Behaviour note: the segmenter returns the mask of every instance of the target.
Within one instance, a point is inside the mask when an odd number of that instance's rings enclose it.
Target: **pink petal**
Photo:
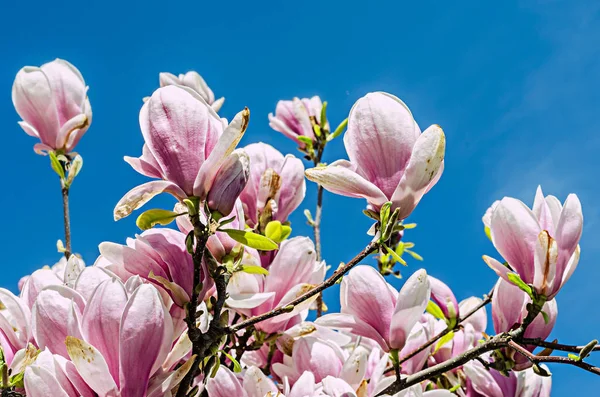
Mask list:
[[[501,201],[492,214],[491,227],[492,240],[497,250],[526,283],[530,283],[533,281],[534,269],[534,254],[538,236],[541,231],[541,228],[534,214],[525,204],[518,200],[513,198],[505,197]]]
[[[541,186],[538,186],[535,197],[533,206],[532,211],[537,218],[542,229],[547,231],[552,236],[554,236],[555,225],[553,220],[551,211],[544,196],[542,191]]]
[[[351,110],[348,120],[348,129],[344,136],[344,143],[351,162],[357,166],[361,175],[381,189],[385,196],[390,198],[398,185],[410,158],[417,137],[418,131],[410,110],[398,97],[382,92],[370,93],[358,100]]]
[[[339,160],[328,166],[312,168],[305,171],[306,177],[310,180],[321,185],[327,190],[333,193],[349,197],[366,199],[373,207],[378,208],[388,200],[384,193],[375,185],[357,173],[353,164],[343,160]]]
[[[250,159],[243,149],[237,149],[227,157],[216,175],[212,186],[207,198],[208,205],[211,210],[216,211],[225,216],[230,215],[240,194],[246,186],[249,177],[250,169]]]
[[[522,320],[522,313],[525,305],[529,299],[526,294],[517,287],[505,280],[499,279],[494,289],[492,300],[492,315],[495,333],[507,332],[511,330],[515,324],[520,324]]]
[[[243,384],[244,389],[249,397],[264,397],[267,393],[271,392],[277,394],[278,390],[272,380],[265,375],[259,368],[252,366],[246,370],[244,377]]]
[[[108,366],[103,356],[95,347],[80,339],[70,336],[66,340],[66,346],[71,360],[80,375],[90,388],[95,391],[98,395],[108,397],[119,397],[118,388],[109,371]]]
[[[396,304],[391,322],[389,333],[389,339],[390,347],[394,349],[402,349],[410,332],[414,326],[421,317],[428,303],[430,297],[431,289],[428,277],[424,269],[421,269],[413,274],[406,282],[398,294]]]
[[[119,376],[119,344],[114,342],[119,338],[120,323],[123,311],[127,303],[127,294],[123,285],[120,280],[114,280],[110,279],[105,281],[96,288],[87,305],[83,314],[82,331],[86,341],[95,346],[105,359],[112,377],[118,382]]]
[[[562,279],[569,260],[575,251],[579,243],[581,237],[583,226],[583,217],[581,204],[578,198],[575,194],[570,194],[565,201],[557,226],[555,238],[558,245],[558,259],[556,272],[558,279]]]
[[[328,314],[317,319],[315,323],[319,325],[330,327],[336,329],[348,331],[355,335],[371,339],[378,343],[384,351],[388,352],[389,350],[387,343],[380,333],[373,327],[355,316],[348,314]]]
[[[162,179],[162,172],[159,165],[154,158],[147,145],[145,143],[143,146],[143,154],[138,158],[130,157],[125,155],[124,159],[134,170],[143,175],[153,178]]]
[[[392,208],[400,208],[400,214],[399,219],[404,219],[409,216],[424,195],[441,176],[441,169],[445,154],[445,136],[441,128],[436,125],[432,125],[421,134],[412,148],[412,154],[400,181],[395,187],[391,200],[393,204]]]
[[[243,397],[248,395],[244,390],[240,382],[233,372],[224,366],[220,366],[214,378],[211,378],[207,381],[206,388],[211,397],[223,397],[238,396]]]
[[[294,344],[292,357],[295,369],[300,373],[307,371],[311,372],[315,377],[315,381],[319,382],[327,376],[333,376],[337,377],[341,371],[343,366],[342,357],[343,352],[336,352],[335,346],[316,338],[308,336],[298,339]]]
[[[165,337],[165,330],[170,319],[163,306],[161,298],[155,288],[146,284],[140,286],[131,296],[124,310],[121,322],[119,342],[120,356],[120,388],[122,397],[134,397],[143,395],[146,390],[150,376],[157,360],[160,356],[163,344],[170,343],[172,336]]]
[[[180,200],[187,197],[184,191],[182,190],[176,185],[168,181],[151,181],[138,186],[126,193],[120,200],[115,207],[114,212],[114,219],[119,220],[129,215],[135,210],[141,207],[157,195],[164,192],[171,194]]]
[[[36,365],[31,365],[26,368],[25,372],[24,381],[25,390],[28,397],[45,397],[49,396],[56,397],[70,397],[61,386],[57,379],[51,372],[44,368]]]

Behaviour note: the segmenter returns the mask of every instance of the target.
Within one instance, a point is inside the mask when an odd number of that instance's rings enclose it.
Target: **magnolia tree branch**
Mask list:
[[[553,356],[539,356],[532,353],[517,343],[513,340],[510,340],[507,345],[529,360],[532,364],[537,365],[545,362],[549,363],[566,364],[573,365],[600,376],[600,368],[592,365],[581,360],[573,359],[569,357]]]
[[[317,201],[315,213],[315,216],[312,223],[314,235],[317,261],[322,261],[321,235],[320,228],[321,224],[322,212],[323,188],[319,183],[317,186]],[[316,302],[317,310],[317,318],[322,315],[323,303],[323,296],[321,291],[318,295]],[[319,145],[317,153],[313,159],[315,167],[317,167],[321,161],[324,149],[324,145]]]
[[[68,260],[72,253],[71,242],[70,214],[69,209],[69,188],[65,186],[61,180],[62,189],[63,215],[65,235],[65,250],[64,254],[67,260]]]
[[[260,322],[279,315],[290,312],[294,307],[335,284],[342,276],[370,254],[376,251],[378,245],[378,241],[372,241],[357,255],[346,264],[334,272],[332,276],[314,288],[292,301],[283,306],[280,306],[266,313],[252,317],[240,323],[228,327],[227,332],[235,332]]]
[[[578,353],[587,346],[582,346],[568,345],[562,344],[555,342],[549,342],[538,338],[532,339],[526,338],[522,338],[520,341],[525,345],[532,345],[551,349],[556,350],[568,352]],[[590,351],[600,351],[600,345],[595,345]]]

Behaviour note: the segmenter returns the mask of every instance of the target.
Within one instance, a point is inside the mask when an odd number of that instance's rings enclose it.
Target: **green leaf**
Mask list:
[[[267,224],[265,231],[265,236],[277,243],[279,243],[286,239],[291,233],[291,227],[287,225],[282,225],[281,221],[272,221]]]
[[[407,229],[412,229],[416,228],[417,224],[415,223],[411,223],[407,224],[404,224],[402,225],[404,229],[409,230]]]
[[[510,272],[506,274],[509,280],[509,281],[521,289],[521,290],[525,292],[533,299],[533,292],[532,288],[523,281],[518,274]]]
[[[51,151],[50,150],[49,155],[52,169],[56,172],[61,179],[65,179],[65,172],[63,167],[56,155],[55,152]]]
[[[278,245],[273,241],[267,237],[248,231],[244,231],[236,229],[220,229],[218,230],[228,234],[231,238],[240,243],[249,247],[257,249],[263,251],[271,251],[277,249]]]
[[[327,137],[327,141],[330,141],[341,135],[346,128],[348,123],[348,119],[347,118],[341,122],[338,126],[334,132]]]
[[[213,367],[212,368],[210,375],[211,378],[214,378],[216,375],[221,364],[219,359],[216,359]]]
[[[173,221],[177,216],[184,215],[173,211],[160,209],[151,209],[144,212],[138,217],[136,221],[136,225],[142,230],[147,230],[153,227],[158,224],[167,225]]]
[[[568,358],[569,358],[575,361],[580,361],[580,356],[577,355],[572,353],[568,353]]]
[[[540,312],[543,318],[546,325],[549,323],[549,315],[544,311],[542,311]]]
[[[386,250],[392,257],[396,262],[400,263],[405,266],[407,266],[407,263],[393,250],[386,245],[384,245],[384,246]]]
[[[222,350],[221,351],[222,355],[223,354],[233,363],[234,367],[233,369],[235,373],[238,373],[242,371],[242,369],[240,363],[232,356],[226,352]]]
[[[327,101],[324,101],[322,105],[322,106],[319,123],[322,128],[326,126],[327,122],[326,111],[328,103]]]
[[[9,384],[9,386],[13,387],[22,388],[24,387],[24,372],[20,372],[10,377]]]
[[[249,274],[256,274],[265,275],[265,276],[269,274],[268,270],[260,266],[252,265],[242,265],[242,271]]]
[[[450,331],[450,332],[443,336],[437,343],[432,354],[433,354],[437,353],[439,349],[445,345],[447,343],[452,340],[454,336],[454,332],[452,331]]]
[[[185,204],[188,209],[188,213],[191,215],[193,215],[197,214],[197,210],[198,206],[197,200],[196,199],[196,203],[191,199],[183,199],[183,203]]]
[[[400,241],[396,247],[395,250],[396,254],[401,257],[403,254],[406,247],[406,244],[401,241]]]
[[[430,314],[439,319],[445,319],[445,317],[441,309],[437,304],[432,301],[429,301],[426,308],[426,312],[430,313]]]
[[[313,144],[313,140],[309,137],[305,136],[297,136],[297,138],[300,142],[304,143],[310,146],[311,148]]]
[[[233,216],[232,217],[224,219],[219,220],[219,227],[221,227],[230,223],[234,221],[236,218],[237,217]]]
[[[423,261],[423,257],[413,251],[408,249],[405,249],[405,252],[412,256],[415,260]]]
[[[389,220],[391,204],[393,204],[391,202],[387,202],[382,205],[382,206],[380,210],[380,219],[382,228],[384,228],[387,224]]]

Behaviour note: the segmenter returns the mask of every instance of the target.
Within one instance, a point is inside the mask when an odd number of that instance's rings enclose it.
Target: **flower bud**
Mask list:
[[[213,185],[208,195],[208,205],[211,210],[220,212],[224,216],[229,215],[232,211],[237,199],[247,184],[250,171],[250,161],[248,156],[243,149],[238,149],[228,156],[216,175]]]

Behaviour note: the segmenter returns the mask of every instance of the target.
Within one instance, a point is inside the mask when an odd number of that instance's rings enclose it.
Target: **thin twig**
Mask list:
[[[538,338],[532,339],[527,338],[523,338],[519,341],[526,345],[532,345],[551,349],[556,350],[568,352],[579,353],[585,346],[566,345],[554,342],[549,342]],[[596,345],[591,351],[600,351],[600,345]]]
[[[62,186],[63,215],[65,235],[65,250],[64,254],[67,261],[71,255],[72,251],[71,246],[71,231],[70,224],[69,201],[69,187]],[[63,183],[61,180],[61,184]]]
[[[290,311],[290,308],[292,308],[335,284],[337,280],[341,278],[344,274],[377,249],[378,242],[372,241],[357,255],[346,264],[334,272],[332,276],[319,285],[292,301],[282,306],[280,306],[266,313],[252,317],[238,324],[234,325],[228,327],[227,332],[236,332],[247,327],[268,319]]]
[[[320,230],[322,214],[323,188],[321,185],[317,185],[317,201],[314,220],[313,218],[313,228],[317,261],[322,261],[321,235]],[[321,317],[323,309],[323,299],[322,292],[319,292],[316,302],[317,310],[316,317]],[[316,154],[313,159],[315,167],[317,167],[321,161],[324,149],[324,144],[320,144]]]
[[[526,358],[532,363],[538,365],[536,364],[547,362],[547,363],[568,364],[573,365],[600,376],[600,368],[584,362],[580,360],[575,360],[568,357],[554,356],[539,356],[532,353],[514,341],[510,340],[512,341],[508,341],[508,346],[515,350]]]

